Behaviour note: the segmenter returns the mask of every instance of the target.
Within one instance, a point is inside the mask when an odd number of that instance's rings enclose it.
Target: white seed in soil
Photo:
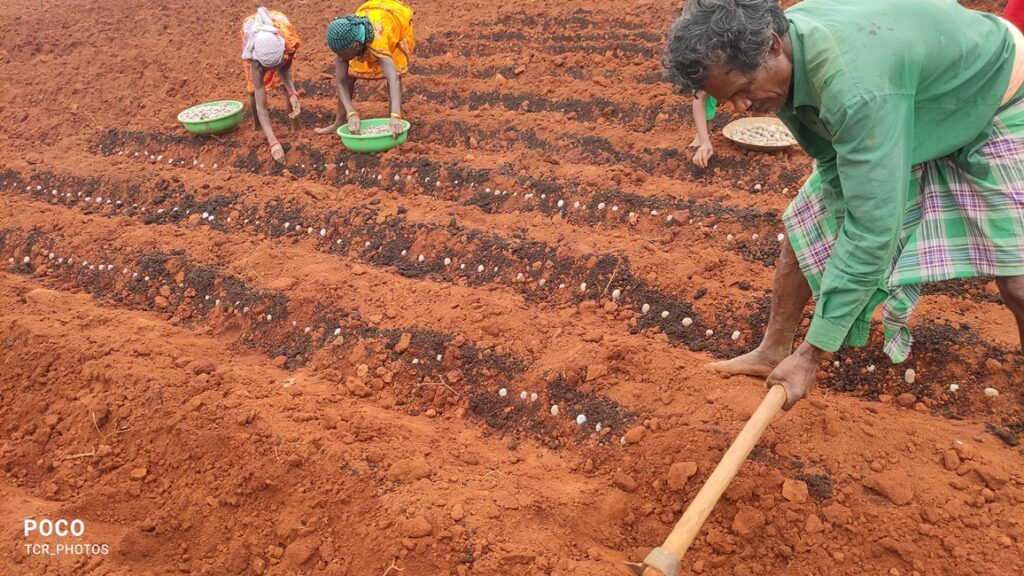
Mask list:
[[[500,268],[496,267],[494,269],[494,273],[498,273],[499,269]]]
[[[334,331],[334,336],[338,336],[341,334],[341,330],[340,328],[336,328]]]
[[[994,388],[988,387],[984,389],[984,393],[986,397],[988,397],[993,398],[999,396],[999,391]]]
[[[600,423],[596,423],[595,427],[595,431],[600,433],[603,428],[602,423],[598,422]]]
[[[741,336],[741,332],[737,330],[732,333],[731,338],[734,341],[738,341]]]
[[[876,367],[874,365],[870,365],[866,368],[869,373],[873,373],[875,371]]]
[[[839,368],[840,366],[840,362],[838,361],[834,361],[833,363],[833,367],[835,368]]]
[[[308,227],[307,229],[307,233],[310,234],[311,234],[315,231],[314,230],[312,227]],[[212,220],[212,216],[210,219]]]
[[[603,203],[599,203],[598,208],[599,210],[603,210],[605,207],[605,203],[601,202]]]
[[[414,365],[418,365],[419,364],[419,360],[418,358],[414,358],[411,363]]]
[[[642,305],[641,310],[641,314],[646,314],[650,311],[650,307],[651,308],[649,304],[646,303]]]
[[[534,392],[535,393],[531,393],[530,397],[530,401],[533,402],[537,401],[539,397],[539,395],[538,394]]]
[[[584,282],[585,283],[581,283],[580,287],[580,291],[585,293],[587,286],[588,285]]]
[[[445,258],[444,261],[444,265],[447,266],[451,264],[451,259],[449,258]]]
[[[249,311],[249,307],[243,307],[243,313],[248,313]]]
[[[520,399],[524,401],[526,401],[528,398],[528,394],[526,391],[522,391],[520,395]]]
[[[425,256],[421,254],[421,255],[418,256],[418,261],[422,263],[423,262],[425,261]]]
[[[272,318],[273,318],[271,314],[267,314],[265,317],[268,322],[272,320]]]
[[[465,264],[461,264],[460,267],[461,270],[465,270],[466,266]]]
[[[438,362],[441,362],[443,358],[444,357],[440,354],[439,354],[435,357]]]
[[[914,384],[916,380],[916,373],[914,369],[907,369],[904,375],[904,379],[907,384]]]
[[[760,184],[756,184],[753,189],[756,191],[760,191],[762,187],[761,186]]]
[[[784,241],[785,237],[786,236],[782,233],[780,233],[779,235],[778,233],[777,240],[780,242]]]
[[[614,289],[612,293],[612,299],[614,300],[618,300],[621,296],[621,290],[619,289]]]
[[[669,317],[669,311],[664,311],[661,313],[661,317],[664,319]]]
[[[587,420],[586,416],[584,414],[580,414],[576,417],[576,421],[577,425],[583,425]]]
[[[565,288],[565,284],[564,283],[560,283],[558,287],[559,289],[563,289]]]
[[[727,237],[727,241],[733,241],[734,239],[734,235],[732,234],[728,234]]]
[[[484,266],[482,265],[478,265],[477,270],[478,273],[482,273],[484,270]]]
[[[564,200],[559,200],[557,203],[557,207],[561,209],[564,205]]]
[[[538,287],[544,287],[544,286],[546,283],[546,279],[540,279],[538,282]]]
[[[949,387],[949,391],[954,393],[958,391],[960,387],[958,384],[951,384]]]
[[[522,281],[524,277],[522,273],[518,273],[516,277],[516,280],[521,282]]]
[[[689,317],[685,317],[682,321],[682,325],[685,327],[689,327],[693,324],[693,320]]]
[[[292,326],[295,327],[297,326],[297,322],[293,320],[292,322]]]
[[[500,397],[502,397],[503,398],[507,396],[507,389],[505,388],[501,388],[498,393]]]
[[[618,211],[618,207],[617,206],[613,206],[611,210],[614,212],[616,212]]]
[[[756,241],[757,240],[759,239],[759,234],[756,234],[756,233],[752,235],[752,240]]]
[[[290,225],[289,221],[284,224],[284,228],[287,229],[289,229]]]
[[[554,416],[558,416],[559,413],[559,409],[557,404],[551,406],[550,411],[551,415]]]
[[[581,205],[579,201],[575,201],[573,205],[573,206],[575,209],[579,209]]]
[[[148,282],[150,281],[150,277],[148,275],[144,277],[144,281]]]
[[[708,329],[705,333],[707,337],[711,337],[714,335],[714,331],[712,329]]]
[[[370,247],[371,243],[370,241],[366,241],[364,245],[366,248]]]
[[[323,227],[320,231],[320,236],[322,237],[326,236],[326,229],[323,229]]]
[[[672,216],[671,214],[666,217],[666,222],[671,222],[673,219],[673,214]]]
[[[306,327],[304,330],[304,334],[308,334],[311,330],[311,327]]]
[[[23,263],[27,264],[31,262],[31,260],[29,256],[25,256],[23,260]]]

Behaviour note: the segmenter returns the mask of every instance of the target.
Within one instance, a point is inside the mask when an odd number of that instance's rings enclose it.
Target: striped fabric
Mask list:
[[[912,342],[907,323],[918,301],[922,283],[981,276],[1024,276],[1024,98],[1001,110],[994,119],[991,137],[973,154],[958,153],[915,166],[910,178],[908,201],[899,242],[888,278],[879,288],[881,297],[873,300],[859,318],[866,322],[881,300],[886,352],[895,363],[903,362],[910,354]],[[800,266],[816,298],[819,293],[821,280],[839,229],[835,215],[828,211],[823,200],[823,183],[814,172],[784,214],[783,219]],[[863,330],[852,330],[846,344],[863,345],[867,337]]]

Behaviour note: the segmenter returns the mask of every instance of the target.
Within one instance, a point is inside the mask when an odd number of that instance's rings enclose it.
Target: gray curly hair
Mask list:
[[[670,28],[664,62],[670,80],[679,92],[694,92],[703,88],[707,81],[709,66],[720,67],[727,71],[753,72],[762,64],[770,49],[773,33],[781,37],[788,31],[789,24],[778,0],[689,0],[682,13]]]

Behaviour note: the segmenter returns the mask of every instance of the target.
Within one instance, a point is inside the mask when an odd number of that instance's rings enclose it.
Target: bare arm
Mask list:
[[[701,90],[693,101],[692,106],[694,121],[697,133],[697,137],[701,145],[706,144],[710,145],[710,138],[707,123],[707,114],[706,110],[707,94]]]
[[[268,142],[272,146],[278,142],[272,128],[267,105],[267,96],[263,77],[264,71],[257,61],[253,60],[250,64],[250,70],[255,90],[255,101],[256,109],[254,112],[258,117],[267,138]]]
[[[378,60],[381,66],[383,74],[387,80],[389,88],[389,92],[390,112],[395,115],[401,116],[401,88],[400,79],[395,66],[393,60],[389,58],[379,57]]]
[[[392,59],[388,58],[378,57],[382,70],[383,74],[387,80],[389,88],[389,98],[391,113],[391,119],[389,125],[393,135],[396,139],[404,130],[404,125],[401,120],[401,86],[399,76],[396,68]]]
[[[315,129],[318,134],[327,134],[332,133],[349,119],[355,120],[354,125],[356,129],[351,131],[355,134],[358,130],[358,115],[354,114],[355,110],[352,100],[352,95],[349,86],[352,85],[352,81],[348,74],[348,60],[336,55],[335,62],[335,80],[337,95],[337,109],[335,122],[331,126]],[[350,118],[349,113],[353,113]]]
[[[707,123],[707,110],[706,112],[707,94],[701,90],[694,99],[692,105],[693,116],[697,134],[694,143],[690,146],[696,145],[697,150],[693,157],[693,162],[698,166],[702,168],[706,168],[709,160],[713,154],[713,147],[711,143]]]
[[[295,88],[291,72],[291,61],[290,61],[278,71],[284,87],[288,95],[289,101],[291,108],[289,116],[293,121],[293,131],[296,127],[294,119],[298,117],[301,112],[301,107],[297,91]]]

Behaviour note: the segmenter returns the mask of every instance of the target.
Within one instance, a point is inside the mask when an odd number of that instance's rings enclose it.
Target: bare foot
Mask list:
[[[746,375],[758,377],[767,377],[786,356],[765,351],[759,348],[730,360],[711,363],[709,366],[723,375],[729,377],[737,375]]]

